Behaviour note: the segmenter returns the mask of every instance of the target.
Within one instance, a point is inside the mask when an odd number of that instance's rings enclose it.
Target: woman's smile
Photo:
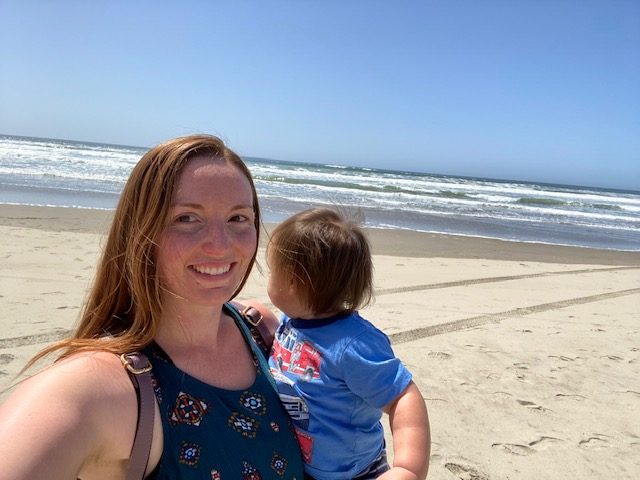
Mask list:
[[[209,276],[219,276],[229,272],[233,264],[226,264],[228,265],[220,266],[194,265],[190,266],[189,268],[200,274],[203,274]]]

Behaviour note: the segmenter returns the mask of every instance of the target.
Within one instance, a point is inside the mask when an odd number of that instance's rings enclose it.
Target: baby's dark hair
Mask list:
[[[312,208],[293,215],[281,223],[273,230],[268,247],[268,256],[270,268],[294,280],[301,301],[316,315],[336,312],[352,312],[370,303],[373,296],[373,267],[369,244],[363,232],[357,223],[346,218],[343,214],[328,208]]]

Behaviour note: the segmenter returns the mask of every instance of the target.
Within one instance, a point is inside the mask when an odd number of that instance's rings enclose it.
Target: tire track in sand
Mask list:
[[[524,316],[532,314],[571,306],[599,301],[634,294],[640,294],[640,287],[607,293],[587,296],[518,308],[506,311],[476,316],[396,333],[388,335],[392,344],[399,344],[416,340],[423,338],[452,332],[479,326],[490,323],[497,323],[508,318]]]
[[[66,338],[71,334],[72,330],[62,329],[56,329],[49,332],[38,334],[7,338],[0,338],[0,349],[19,347],[29,345],[41,343],[48,343]]]
[[[531,274],[491,277],[439,283],[418,285],[403,287],[380,289],[376,289],[376,296],[407,292],[463,286],[497,282],[562,275],[589,273],[617,271],[635,269],[640,269],[640,267],[634,266],[625,266],[621,267],[599,268],[572,270],[554,272],[544,272]]]
[[[557,272],[544,272],[532,274],[492,277],[431,284],[417,285],[405,287],[382,289],[376,290],[376,296],[415,291],[444,288],[523,279],[559,275],[613,271],[635,269],[640,269],[640,267],[629,266],[622,267],[596,268],[563,271]],[[538,305],[494,314],[480,316],[407,331],[389,335],[393,343],[402,343],[416,339],[471,327],[485,323],[496,322],[508,316],[524,315],[536,312],[533,311],[524,313],[525,310],[542,306]],[[49,332],[38,334],[7,338],[0,338],[0,349],[12,348],[42,343],[48,343],[68,337],[72,331],[67,329],[56,329]],[[619,296],[616,291],[611,294],[604,294],[606,299],[608,295]],[[574,303],[585,303],[600,300],[597,299]],[[587,299],[599,296],[581,297]],[[640,289],[632,289],[631,294],[635,291]],[[540,312],[552,308],[544,308]],[[544,305],[553,305],[559,302]],[[516,313],[509,313],[520,311],[524,312]],[[469,322],[465,327],[464,322]],[[561,308],[562,306],[552,307]]]

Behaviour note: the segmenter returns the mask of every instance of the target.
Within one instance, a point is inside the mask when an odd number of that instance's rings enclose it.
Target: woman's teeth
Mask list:
[[[199,273],[203,274],[212,275],[220,275],[225,273],[230,270],[230,265],[219,267],[209,267],[193,265],[192,269]]]

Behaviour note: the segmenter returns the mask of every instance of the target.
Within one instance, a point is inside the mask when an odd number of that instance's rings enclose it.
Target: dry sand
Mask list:
[[[371,230],[370,235],[375,257],[377,301],[361,312],[390,336],[397,354],[413,372],[429,408],[433,443],[429,479],[632,479],[640,475],[640,253],[616,252],[396,231]],[[74,324],[86,289],[90,284],[111,212],[88,210],[11,206],[0,207],[0,390],[5,390],[24,363],[45,344],[65,334]],[[256,270],[240,298],[256,298],[268,304],[266,278]]]

